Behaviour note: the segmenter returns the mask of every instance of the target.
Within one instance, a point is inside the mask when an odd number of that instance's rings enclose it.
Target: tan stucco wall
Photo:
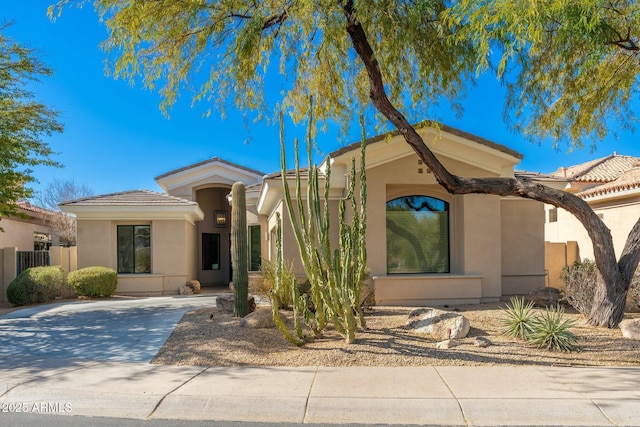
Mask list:
[[[555,242],[545,242],[545,266],[547,270],[547,279],[546,286],[553,287],[560,289],[564,289],[565,285],[560,277],[563,269],[567,266],[569,266],[581,261],[577,242],[573,241],[570,241],[565,243]]]
[[[102,266],[112,268],[117,270],[117,259],[113,258],[116,242],[115,237],[112,233],[111,221],[107,220],[87,220],[77,219],[77,228],[78,232],[77,237],[78,259],[77,264],[79,269],[92,266]]]
[[[79,220],[78,233],[78,268],[93,266],[106,266],[117,270],[117,225],[151,225],[151,252],[152,274],[119,274],[117,293],[122,294],[138,294],[142,295],[165,294],[175,294],[182,285],[188,280],[195,277],[194,272],[195,268],[194,257],[195,247],[193,243],[195,232],[195,226],[184,220],[124,221],[94,220]]]
[[[627,237],[633,226],[640,216],[640,199],[631,199],[608,202],[612,204],[607,206],[602,203],[592,204],[595,213],[601,215],[605,224],[611,231],[616,257],[619,258],[626,242]],[[584,227],[574,216],[564,209],[558,208],[557,212],[558,222],[545,223],[545,240],[552,242],[561,242],[574,241],[578,242],[580,256],[584,259],[594,259],[593,246]],[[552,207],[546,206],[547,214]]]
[[[545,286],[545,250],[544,243],[541,237],[544,232],[544,223],[545,213],[543,204],[535,201],[523,199],[509,198],[501,200],[501,229],[502,237],[501,241],[502,259],[502,296],[525,294],[533,289]]]
[[[0,248],[5,247],[16,247],[20,251],[34,251],[34,232],[51,234],[52,238],[52,245],[59,245],[59,240],[57,234],[48,226],[25,219],[11,218],[3,218],[0,222],[0,227],[4,229],[4,232],[0,232]]]

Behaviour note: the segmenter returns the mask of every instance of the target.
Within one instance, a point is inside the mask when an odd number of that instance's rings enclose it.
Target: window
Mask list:
[[[558,221],[557,214],[558,209],[556,208],[552,208],[548,210],[549,215],[548,222],[550,223]]]
[[[248,239],[249,249],[249,271],[260,271],[261,267],[261,229],[260,225],[250,225],[248,229],[249,233]]]
[[[118,273],[151,273],[150,247],[150,225],[119,225],[117,228]]]
[[[446,273],[450,272],[449,247],[449,204],[442,200],[426,196],[412,195],[394,199],[386,203],[387,257],[387,273]]]
[[[51,234],[47,233],[37,232],[33,232],[34,244],[34,251],[47,251],[52,245],[52,238]]]
[[[204,233],[202,235],[202,270],[220,270],[220,234]]]

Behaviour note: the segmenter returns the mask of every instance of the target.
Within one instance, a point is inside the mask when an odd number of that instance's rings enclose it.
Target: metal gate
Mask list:
[[[50,260],[49,251],[17,251],[16,256],[16,274],[20,274],[20,273],[28,268],[42,266],[50,266]]]

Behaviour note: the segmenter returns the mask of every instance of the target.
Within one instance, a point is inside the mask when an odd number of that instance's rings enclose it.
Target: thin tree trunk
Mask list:
[[[353,1],[347,1],[344,7],[347,31],[350,36],[352,43],[368,74],[370,86],[370,97],[376,109],[389,119],[423,162],[427,165],[441,185],[452,194],[486,194],[527,198],[560,207],[572,213],[584,226],[593,244],[595,261],[602,278],[596,285],[596,297],[589,321],[592,325],[611,327],[615,327],[622,318],[629,281],[628,277],[621,279],[620,268],[617,263],[610,231],[585,201],[567,192],[550,188],[540,184],[513,178],[465,178],[451,174],[428,148],[420,136],[403,115],[388,99],[379,65],[363,28],[356,17]],[[636,242],[630,250],[630,256],[625,259],[626,272],[630,271],[632,266],[637,266],[640,255],[640,245]],[[637,241],[640,237],[640,225],[636,224],[636,237]]]

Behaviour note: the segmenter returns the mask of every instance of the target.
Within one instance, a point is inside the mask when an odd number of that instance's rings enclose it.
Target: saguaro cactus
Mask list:
[[[247,233],[246,210],[246,192],[245,185],[241,182],[235,182],[232,187],[231,229],[231,250],[233,273],[233,278],[235,305],[235,317],[243,317],[247,315],[248,307],[248,246]]]

